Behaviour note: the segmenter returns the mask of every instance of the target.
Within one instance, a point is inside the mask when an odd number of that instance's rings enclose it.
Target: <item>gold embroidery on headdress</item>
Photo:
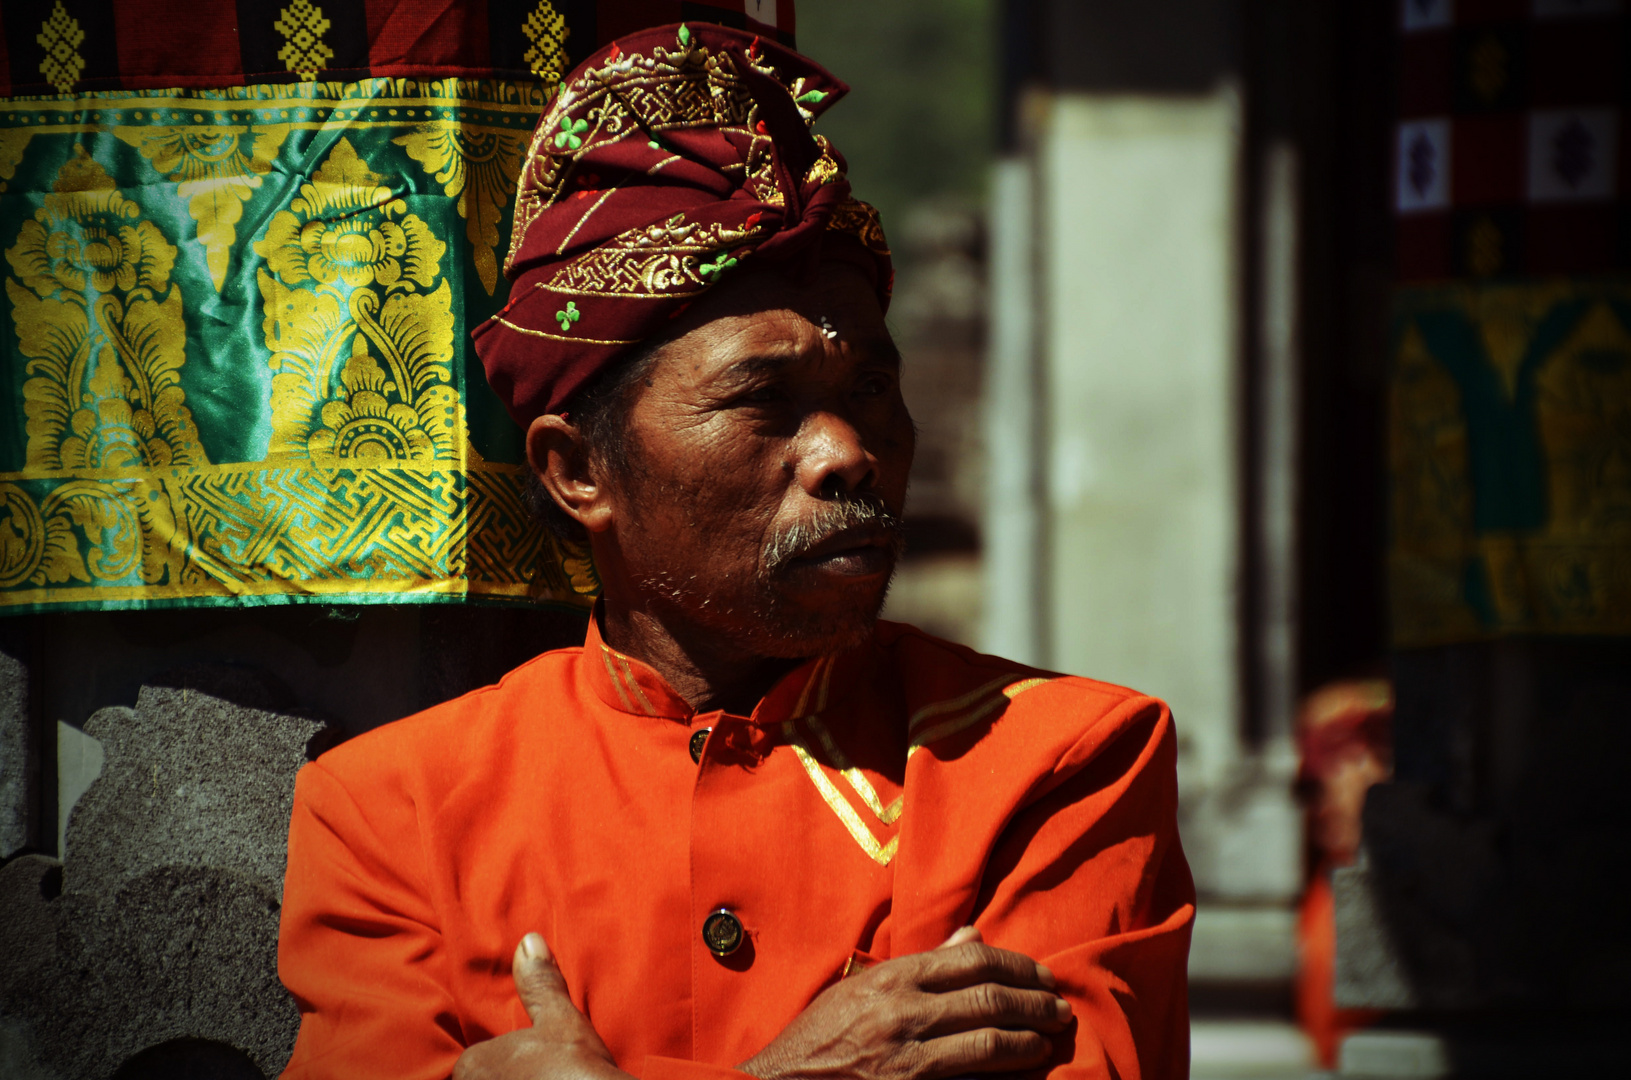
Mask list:
[[[322,8],[305,0],[296,0],[280,12],[281,18],[273,24],[286,41],[277,56],[286,66],[286,70],[297,73],[304,81],[313,81],[334,57],[334,52],[321,38],[332,25],[323,15]]]
[[[515,213],[506,265],[513,260],[533,220],[560,197],[580,149],[623,138],[649,139],[670,131],[712,126],[752,132],[757,108],[741,81],[730,53],[711,51],[690,38],[674,50],[657,45],[649,56],[618,51],[564,85],[536,129],[517,186]],[[770,205],[782,205],[782,194],[776,189],[767,136],[755,135],[755,148],[762,142],[764,148],[750,156],[748,188],[756,199]],[[588,120],[581,130],[573,124],[570,138],[559,140],[562,120]]]
[[[83,43],[85,36],[77,21],[69,16],[62,2],[58,0],[49,16],[42,25],[36,41],[46,51],[39,70],[48,83],[64,94],[71,92],[84,69],[84,61],[77,49]]]

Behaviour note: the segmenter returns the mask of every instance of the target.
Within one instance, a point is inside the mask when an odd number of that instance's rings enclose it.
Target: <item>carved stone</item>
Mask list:
[[[30,855],[0,868],[0,1015],[7,1023],[3,1036],[38,1061],[49,1076],[97,1078],[147,1065],[154,1048],[167,1043],[180,1057],[241,1052],[265,1077],[278,1074],[291,1051],[299,1013],[276,977],[276,937],[293,781],[323,723],[282,711],[284,695],[252,671],[198,667],[142,686],[135,708],[102,708],[84,726],[104,746],[106,766],[69,818],[65,864]]]
[[[32,714],[30,672],[19,637],[29,629],[28,621],[14,619],[0,626],[0,859],[5,859],[37,843],[39,807],[39,738]]]

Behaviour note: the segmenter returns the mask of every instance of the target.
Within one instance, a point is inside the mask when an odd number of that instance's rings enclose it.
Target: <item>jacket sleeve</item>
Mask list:
[[[1153,698],[1134,698],[1097,723],[1065,754],[1038,794],[1009,821],[989,859],[973,921],[989,943],[1036,957],[1053,971],[1075,1014],[1075,1029],[1056,1041],[1056,1055],[1046,1074],[1053,1080],[1117,1077],[1121,1080],[1180,1080],[1188,1075],[1187,957],[1194,912],[1194,889],[1178,838],[1175,737],[1169,710]]]
[[[412,798],[386,784],[360,803],[320,761],[303,767],[296,783],[279,939],[279,975],[298,1005],[302,1024],[285,1077],[303,1080],[440,1080],[449,1076],[464,1045],[444,973],[445,953],[434,910],[427,898],[422,844]]]

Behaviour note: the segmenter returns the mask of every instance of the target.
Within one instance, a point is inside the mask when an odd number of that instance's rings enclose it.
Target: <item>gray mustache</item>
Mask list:
[[[888,533],[897,559],[904,549],[905,539],[904,523],[899,517],[891,513],[882,499],[874,495],[841,495],[821,506],[808,520],[794,523],[777,531],[766,545],[763,553],[762,564],[767,574],[775,573],[843,530],[856,527],[875,527]]]

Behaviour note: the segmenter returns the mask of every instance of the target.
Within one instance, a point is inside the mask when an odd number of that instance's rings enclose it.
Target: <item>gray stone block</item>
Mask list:
[[[1626,838],[1601,831],[1589,849],[1577,841],[1575,831],[1544,822],[1538,812],[1501,817],[1452,812],[1434,803],[1426,786],[1395,781],[1372,788],[1365,807],[1363,852],[1358,866],[1338,872],[1335,881],[1337,934],[1336,1001],[1340,1006],[1455,1011],[1500,1009],[1591,1010],[1631,1008],[1631,993],[1619,973],[1631,959],[1631,942],[1623,921],[1601,915],[1615,909]]]
[[[177,673],[162,685],[143,685],[134,709],[114,707],[97,711],[83,729],[102,744],[105,758],[101,776],[78,803],[68,823],[64,888],[66,892],[106,895],[127,881],[162,866],[209,866],[267,883],[280,898],[294,774],[305,761],[307,744],[324,728],[320,722],[272,711],[283,695],[256,673],[241,670],[196,668]]]
[[[39,791],[39,735],[31,708],[30,671],[21,650],[9,639],[15,634],[2,634],[0,638],[0,860],[38,843]]]
[[[1339,868],[1333,875],[1338,948],[1332,996],[1338,1008],[1414,1009],[1420,1003],[1373,889],[1375,884],[1364,866]]]
[[[207,1071],[210,1061],[236,1061],[273,1077],[286,1062],[298,1024],[298,1011],[276,978],[276,940],[293,780],[323,724],[282,711],[279,690],[253,672],[198,668],[142,687],[135,708],[108,708],[96,713],[85,727],[106,749],[106,764],[69,819],[66,864],[29,855],[0,868],[0,1024],[8,1051],[33,1058],[37,1076],[107,1078],[122,1068],[162,1068],[172,1059]]]

